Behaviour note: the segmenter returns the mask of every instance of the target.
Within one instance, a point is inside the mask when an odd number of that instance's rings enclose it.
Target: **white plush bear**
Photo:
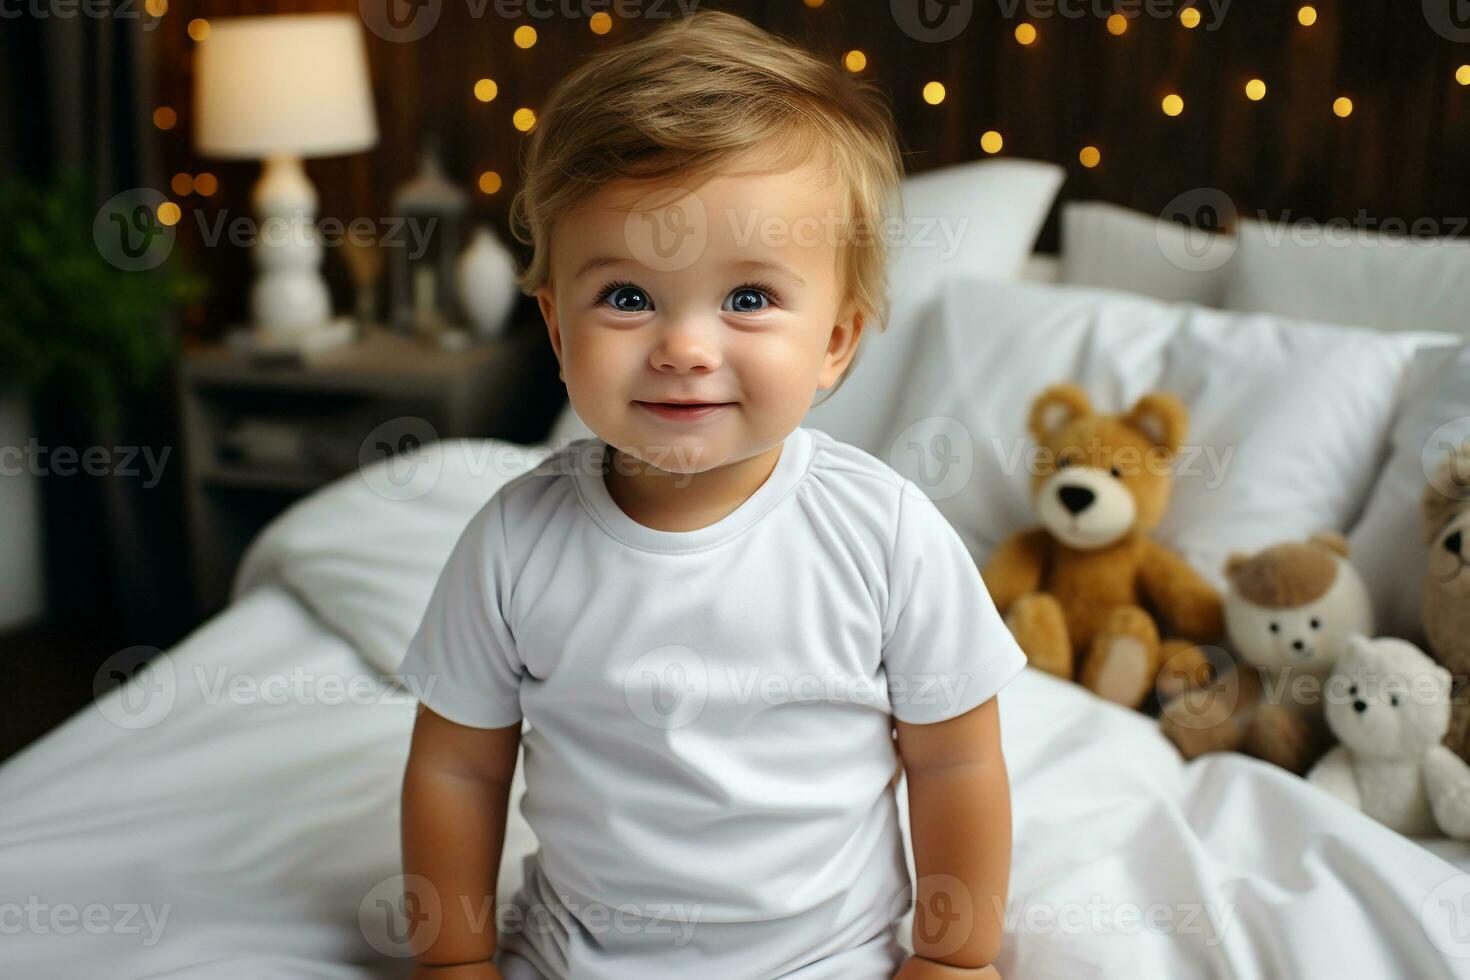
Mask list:
[[[1326,688],[1326,714],[1329,727],[1340,742],[1310,772],[1308,780],[1392,828],[1409,836],[1432,836],[1439,833],[1459,839],[1470,839],[1470,767],[1441,743],[1449,725],[1451,674],[1411,643],[1393,638],[1368,639],[1354,636]]]

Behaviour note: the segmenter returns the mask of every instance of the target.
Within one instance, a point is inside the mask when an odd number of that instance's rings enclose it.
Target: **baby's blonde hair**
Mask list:
[[[558,219],[615,180],[705,179],[723,171],[739,158],[760,152],[775,173],[825,157],[846,191],[838,231],[840,276],[846,297],[863,315],[865,328],[885,329],[888,317],[886,220],[897,200],[903,166],[891,110],[877,89],[833,64],[730,13],[702,10],[593,57],[560,82],[542,110],[526,148],[521,185],[512,202],[510,220],[515,239],[532,248],[532,258],[519,276],[519,287],[529,296],[550,282],[550,234]]]

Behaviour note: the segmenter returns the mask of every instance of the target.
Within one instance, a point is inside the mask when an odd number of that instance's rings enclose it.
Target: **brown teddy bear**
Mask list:
[[[1340,534],[1324,531],[1303,542],[1281,543],[1253,555],[1233,554],[1226,563],[1225,625],[1231,646],[1241,664],[1201,691],[1188,693],[1164,705],[1159,725],[1187,759],[1212,751],[1242,751],[1302,776],[1333,745],[1324,712],[1325,681],[1353,635],[1372,636],[1374,629],[1371,603],[1365,584],[1348,560],[1348,545]]]
[[[1429,551],[1424,579],[1422,615],[1428,645],[1439,663],[1451,672],[1453,684],[1451,725],[1443,744],[1470,763],[1470,663],[1470,446],[1461,445],[1447,456],[1423,493],[1421,511]]]
[[[1177,554],[1147,537],[1165,513],[1172,484],[1174,456],[1188,432],[1188,413],[1175,396],[1160,392],[1144,395],[1125,416],[1096,414],[1084,390],[1066,383],[1047,389],[1033,402],[1028,427],[1038,446],[1030,493],[1041,526],[1013,535],[998,547],[982,571],[990,594],[1031,663],[1040,669],[1081,683],[1108,700],[1137,708],[1148,698],[1167,661],[1171,677],[1203,677],[1209,661],[1192,643],[1214,640],[1224,630],[1220,595]],[[1162,641],[1156,614],[1179,639]]]

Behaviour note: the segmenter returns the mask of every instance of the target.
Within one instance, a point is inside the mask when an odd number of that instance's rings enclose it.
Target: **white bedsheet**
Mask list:
[[[364,899],[398,870],[397,801],[414,706],[320,618],[332,597],[309,596],[314,613],[276,577],[261,572],[249,593],[165,656],[175,678],[172,709],[154,726],[132,731],[113,722],[121,692],[113,692],[0,768],[0,977],[28,980],[110,978],[323,978],[357,980],[407,976],[408,964],[375,951],[359,921]],[[1470,882],[1470,845],[1407,841],[1282,772],[1240,757],[1213,757],[1185,765],[1143,716],[1103,703],[1080,689],[1028,670],[1002,694],[1004,737],[1014,790],[1015,850],[1009,933],[1000,968],[1012,978],[1445,977],[1470,975],[1470,959],[1447,957],[1446,950],[1470,954],[1470,902],[1452,904]],[[386,569],[433,568],[412,535],[373,533],[415,504],[382,500],[377,513],[351,477],[314,500],[313,540],[332,553],[332,588],[353,591],[352,567],[381,582]],[[444,550],[490,486],[453,465],[444,467],[433,501],[414,510],[447,525],[423,539]],[[421,582],[395,603],[386,589],[374,614],[398,631],[412,630],[429,585]],[[507,895],[534,840],[518,813],[518,787],[499,887]],[[309,569],[313,555],[299,546],[286,564],[260,554],[257,567]],[[216,696],[222,671],[247,691]],[[360,679],[354,697],[333,687],[331,678]],[[353,507],[336,507],[331,494],[355,496]],[[291,579],[291,589],[312,588],[307,573]]]

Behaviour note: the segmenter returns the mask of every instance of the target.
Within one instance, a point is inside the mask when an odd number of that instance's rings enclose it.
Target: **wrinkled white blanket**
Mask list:
[[[459,528],[496,487],[542,452],[489,443],[445,443],[419,461],[438,473],[410,500],[357,473],[303,502],[260,540],[242,571],[237,602],[135,678],[0,768],[0,976],[34,980],[94,978],[406,978],[409,964],[382,954],[385,925],[378,901],[398,870],[397,800],[415,705],[391,683],[391,671]],[[1450,977],[1470,975],[1470,845],[1405,840],[1284,773],[1241,757],[1213,757],[1185,766],[1145,717],[1104,703],[1075,687],[1028,670],[1002,694],[1004,738],[1014,791],[1015,855],[1003,972],[1014,979]],[[535,842],[515,808],[502,867],[502,895],[518,882],[519,861]]]

